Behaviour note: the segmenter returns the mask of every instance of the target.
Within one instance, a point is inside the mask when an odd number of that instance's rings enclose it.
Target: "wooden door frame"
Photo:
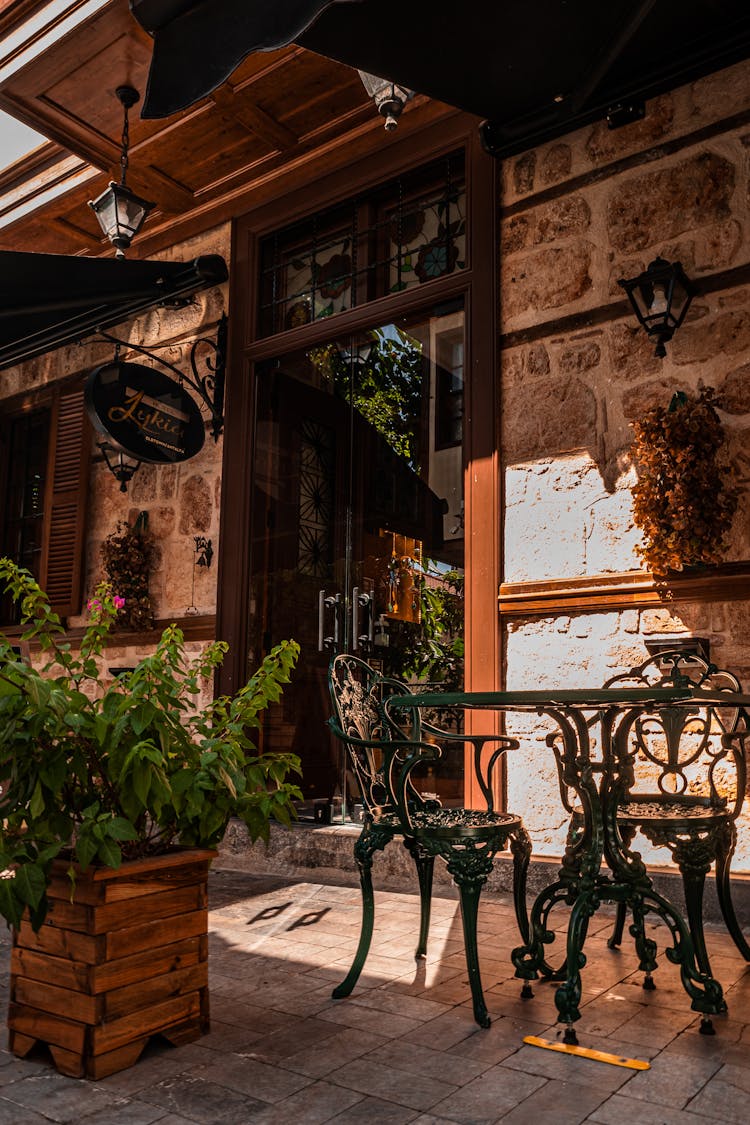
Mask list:
[[[464,452],[465,504],[466,690],[490,690],[499,686],[501,662],[497,595],[500,577],[501,498],[498,459],[498,426],[497,163],[481,149],[475,118],[458,114],[384,148],[381,153],[358,166],[355,181],[351,169],[318,176],[306,189],[296,189],[234,220],[230,282],[230,332],[227,383],[217,607],[217,636],[229,642],[230,650],[217,682],[220,692],[234,691],[244,683],[246,671],[250,538],[251,475],[255,397],[254,362],[291,349],[297,329],[256,340],[258,241],[265,235],[315,211],[331,206],[460,147],[465,149],[469,243],[466,268],[408,293],[385,297],[320,323],[321,339],[333,331],[347,332],[363,315],[388,317],[391,310],[403,313],[430,300],[430,292],[440,301],[452,295],[465,294],[467,361]],[[305,345],[316,326],[305,326]],[[475,796],[470,787],[465,798]],[[481,726],[488,728],[487,714]]]

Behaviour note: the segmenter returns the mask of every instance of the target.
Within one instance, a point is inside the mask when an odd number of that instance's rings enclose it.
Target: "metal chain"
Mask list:
[[[121,143],[122,147],[120,160],[121,166],[121,176],[120,185],[126,186],[126,175],[128,167],[129,131],[129,110],[127,105],[124,105],[124,119]]]

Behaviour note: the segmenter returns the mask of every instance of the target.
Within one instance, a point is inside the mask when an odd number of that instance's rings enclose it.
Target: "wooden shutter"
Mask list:
[[[90,430],[84,407],[83,388],[59,392],[53,405],[45,505],[45,524],[39,584],[46,590],[53,608],[62,617],[79,613],[81,608],[82,570],[89,463]]]

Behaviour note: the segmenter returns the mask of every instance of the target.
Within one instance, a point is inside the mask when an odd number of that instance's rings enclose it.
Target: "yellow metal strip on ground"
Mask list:
[[[563,1053],[571,1054],[609,1064],[637,1070],[645,1070],[650,1069],[650,1062],[643,1060],[628,1058],[576,1045],[555,1042],[533,1036],[528,1036],[522,1041],[526,1044]]]

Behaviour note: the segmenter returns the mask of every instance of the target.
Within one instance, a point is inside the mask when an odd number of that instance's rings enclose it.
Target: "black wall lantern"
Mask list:
[[[665,344],[683,322],[694,292],[692,287],[679,262],[671,263],[658,256],[641,275],[631,280],[619,279],[618,283],[626,292],[640,324],[656,342],[655,354],[663,358],[666,353]]]
[[[116,249],[116,258],[123,258],[133,239],[138,233],[146,217],[155,204],[141,199],[126,186],[126,179],[128,164],[129,132],[128,111],[139,99],[139,93],[131,86],[120,86],[114,91],[123,108],[124,117],[122,137],[120,183],[111,182],[106,190],[94,201],[89,201],[104,234]]]

